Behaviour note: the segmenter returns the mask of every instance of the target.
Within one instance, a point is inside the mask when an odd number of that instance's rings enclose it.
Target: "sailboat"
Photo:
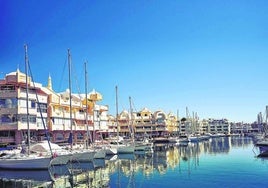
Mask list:
[[[117,154],[133,154],[134,152],[135,147],[133,142],[131,143],[126,143],[122,142],[125,140],[120,141],[119,138],[119,131],[118,114],[118,87],[116,86],[116,116],[117,133],[117,135],[116,140],[115,140],[112,142],[110,142],[110,146],[117,149]]]
[[[98,159],[104,159],[106,155],[106,150],[103,148],[97,148],[95,145],[95,140],[91,138],[91,136],[89,132],[88,125],[88,107],[87,90],[87,71],[86,62],[85,65],[85,91],[86,107],[86,120],[87,136],[86,149],[89,149],[88,145],[90,144],[88,144],[89,136],[92,143],[92,148],[94,152],[95,150],[95,153],[93,159],[95,162]],[[93,127],[95,127],[95,123],[94,120],[93,121]],[[95,114],[93,113],[93,119],[94,119],[96,118],[94,118]],[[95,128],[93,129],[95,130]]]
[[[71,56],[70,49],[68,49],[68,58],[69,76],[69,95],[70,105],[69,103],[70,111],[70,127],[71,127],[69,139],[71,147],[71,156],[70,161],[75,162],[90,162],[92,161],[94,157],[96,152],[88,149],[86,149],[76,148],[74,151],[73,144],[73,127],[72,108],[72,94],[71,77]]]
[[[261,139],[257,140],[255,144],[255,146],[259,147],[259,155],[258,153],[257,157],[268,157],[268,132],[267,128],[268,124],[268,106],[266,106],[266,119],[264,125],[264,134]]]
[[[132,102],[131,97],[129,97],[130,111],[130,117],[129,128],[132,140],[134,143],[134,149],[135,153],[142,153],[140,154],[152,153],[153,151],[153,142],[150,142],[148,138],[147,139],[145,135],[143,138],[143,140],[139,141],[135,141],[135,132],[133,126],[133,121],[132,117],[133,113],[132,106]]]
[[[25,67],[26,87],[26,93],[27,121],[27,148],[22,148],[22,152],[9,154],[2,156],[0,162],[0,168],[3,169],[25,170],[36,170],[47,169],[50,167],[52,160],[52,155],[48,156],[41,156],[37,154],[34,154],[30,153],[30,136],[29,115],[29,107],[28,86],[29,88],[28,81],[28,71],[29,65],[27,51],[27,45],[25,45]],[[47,141],[48,141],[49,144],[49,138]]]

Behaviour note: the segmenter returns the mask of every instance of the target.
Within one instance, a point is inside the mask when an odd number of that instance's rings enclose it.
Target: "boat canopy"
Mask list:
[[[30,147],[30,151],[35,152],[49,152],[50,150],[49,145],[47,141],[45,141],[38,143],[34,144]],[[50,143],[50,144],[52,151],[58,150],[62,150],[62,149],[59,145],[52,143]]]

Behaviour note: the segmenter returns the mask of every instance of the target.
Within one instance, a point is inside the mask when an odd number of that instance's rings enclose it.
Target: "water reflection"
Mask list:
[[[74,163],[63,166],[52,167],[49,171],[37,171],[33,172],[29,171],[26,172],[22,171],[0,171],[0,187],[6,188],[11,187],[19,188],[46,187],[52,188],[61,187],[122,187],[135,187],[145,179],[149,179],[155,175],[165,175],[168,171],[178,169],[178,173],[186,173],[190,175],[192,170],[199,167],[199,159],[201,155],[211,155],[228,154],[232,148],[241,147],[247,147],[253,144],[251,138],[241,137],[222,137],[220,138],[215,138],[203,142],[178,145],[155,145],[154,151],[151,155],[143,154],[111,156],[105,160],[97,160],[90,163]]]

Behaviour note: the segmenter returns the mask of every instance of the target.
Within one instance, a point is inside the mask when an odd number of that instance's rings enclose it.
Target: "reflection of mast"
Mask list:
[[[130,172],[131,174],[130,175],[129,182],[127,187],[135,188],[136,187],[135,184],[135,162],[132,161],[134,160],[130,160]]]
[[[199,148],[200,150],[199,146],[199,142],[197,142],[197,145],[195,153],[195,169],[198,165],[199,167]]]
[[[116,93],[116,119],[117,133],[117,144],[119,140],[119,131],[118,118],[118,114],[119,116],[118,111],[118,88],[117,86],[115,87]],[[119,165],[120,160],[118,161],[117,162],[118,176],[118,180],[117,184],[118,183],[117,187],[119,188],[121,187],[120,182],[120,163]]]
[[[120,188],[121,187],[120,180],[120,167],[121,165],[120,164],[121,160],[117,160],[116,162],[117,162],[118,176],[117,188]]]

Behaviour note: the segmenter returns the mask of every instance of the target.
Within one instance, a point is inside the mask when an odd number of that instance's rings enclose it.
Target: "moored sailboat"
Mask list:
[[[38,154],[32,153],[30,151],[30,135],[29,114],[29,102],[28,89],[29,85],[28,80],[28,72],[29,66],[27,50],[27,45],[25,45],[25,68],[26,88],[26,95],[27,123],[27,148],[23,147],[20,153],[16,153],[8,155],[5,155],[1,158],[0,163],[0,168],[4,169],[25,170],[34,170],[47,169],[50,167],[52,159],[52,151],[50,156],[42,156]],[[48,138],[47,141],[50,148],[50,143]],[[38,98],[37,96],[37,100],[38,102]]]
[[[69,76],[69,98],[70,104],[69,102],[70,114],[70,129],[71,127],[70,134],[70,139],[71,151],[72,155],[70,159],[70,161],[75,162],[89,162],[93,159],[96,152],[87,149],[75,148],[74,150],[73,145],[73,126],[72,109],[72,93],[71,76],[71,58],[70,49],[68,49],[68,58]]]

